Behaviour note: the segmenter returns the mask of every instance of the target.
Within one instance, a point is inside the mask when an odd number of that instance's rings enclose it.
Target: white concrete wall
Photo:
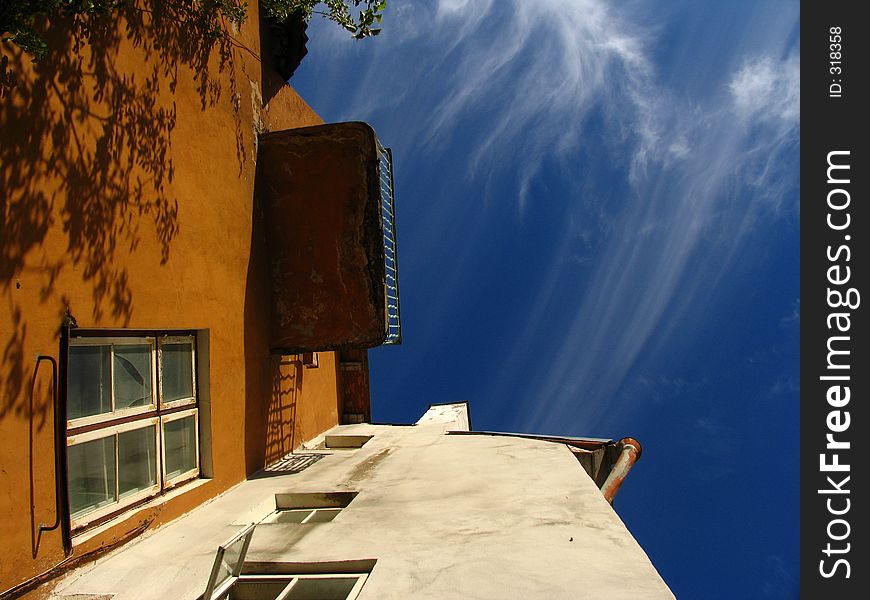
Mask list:
[[[371,558],[378,560],[360,598],[592,598],[673,598],[644,553],[569,450],[561,444],[516,438],[481,436],[444,436],[457,424],[427,414],[416,427],[353,426],[353,432],[375,434],[363,448],[321,464],[299,475],[298,491],[322,491],[332,485],[338,490],[356,490],[360,494],[332,523],[310,527],[310,532],[289,549],[281,545],[280,525],[261,526],[255,535],[248,560],[293,561],[330,561]],[[433,407],[441,415],[445,407]]]
[[[233,527],[265,517],[274,506],[270,499],[278,492],[358,491],[358,495],[334,521],[317,525],[262,524],[256,529],[247,560],[298,563],[373,559],[377,561],[360,596],[360,600],[476,598],[510,599],[645,598],[674,598],[650,562],[573,455],[564,445],[522,438],[483,436],[448,436],[445,431],[462,426],[462,412],[437,408],[438,415],[431,414],[414,426],[348,425],[329,432],[374,435],[361,449],[322,451],[328,455],[302,473],[252,480],[186,517],[192,524],[175,523],[103,561],[102,565],[58,589],[59,593],[117,593],[116,598],[192,598],[203,589],[210,564],[203,549],[216,547]],[[173,556],[163,562],[175,578],[176,593],[182,573],[194,581],[182,595],[167,596],[154,573],[162,549]],[[153,582],[144,593],[133,593],[136,579]],[[209,540],[197,540],[195,531]]]

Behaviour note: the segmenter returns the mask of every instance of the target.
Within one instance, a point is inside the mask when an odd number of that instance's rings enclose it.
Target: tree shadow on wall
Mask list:
[[[175,173],[171,151],[177,112],[173,96],[180,77],[193,77],[203,110],[224,101],[239,106],[233,75],[236,44],[227,36],[213,35],[213,22],[188,17],[183,5],[148,0],[109,17],[54,20],[46,31],[49,54],[37,63],[4,43],[0,79],[0,232],[0,285],[14,317],[0,355],[0,419],[11,412],[26,418],[31,365],[25,363],[26,321],[13,296],[19,274],[25,273],[38,282],[40,302],[58,301],[57,282],[64,269],[75,267],[92,290],[93,313],[87,321],[98,322],[108,315],[113,323],[128,325],[134,308],[126,263],[116,260],[116,252],[136,249],[143,233],[152,227],[161,248],[162,264],[168,261],[172,244],[179,231],[178,203],[171,186]],[[39,252],[44,244],[61,230],[66,238],[66,254]],[[235,109],[236,150],[241,169],[246,156],[239,111]],[[137,56],[135,71],[122,57]],[[58,324],[63,308],[58,306]]]
[[[272,391],[266,414],[265,465],[269,465],[283,458],[295,449],[295,437],[297,405],[303,383],[304,371],[301,361],[297,355],[291,357],[276,355],[271,358]]]

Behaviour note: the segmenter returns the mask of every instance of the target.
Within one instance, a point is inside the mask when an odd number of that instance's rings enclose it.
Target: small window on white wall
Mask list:
[[[329,449],[347,449],[360,448],[368,442],[374,435],[334,434],[332,435],[325,435],[324,446]]]
[[[280,509],[273,513],[261,522],[265,523],[295,523],[302,524],[331,522],[341,512],[342,508],[319,508],[315,509]]]
[[[350,504],[357,495],[356,491],[334,491],[332,492],[297,493],[282,493],[276,494],[276,511],[264,519],[261,523],[281,523],[314,524],[331,522]]]
[[[214,561],[212,570],[202,600],[353,600],[357,598],[368,576],[369,572],[345,573],[307,573],[303,574],[279,573],[259,574],[242,574],[245,558],[255,531],[255,526],[251,525],[219,547]],[[329,568],[330,563],[312,564],[308,568]]]

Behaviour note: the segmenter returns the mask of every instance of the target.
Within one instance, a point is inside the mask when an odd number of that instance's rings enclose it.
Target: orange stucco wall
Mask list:
[[[313,368],[304,366],[301,355],[274,356],[272,360],[274,377],[267,415],[267,428],[265,436],[267,463],[275,461],[289,452],[298,448],[302,442],[309,440],[338,423],[339,418],[338,383],[338,362],[333,352],[320,352],[318,356],[318,366]]]
[[[146,519],[158,526],[233,485],[270,460],[337,423],[337,365],[332,353],[321,354],[319,369],[307,369],[269,354],[269,264],[262,213],[253,198],[258,132],[323,122],[289,86],[280,87],[258,59],[259,29],[256,11],[251,3],[247,21],[223,50],[196,45],[197,33],[171,18],[140,11],[94,24],[100,47],[75,47],[71,27],[52,23],[51,54],[38,66],[7,43],[0,44],[5,80],[14,80],[0,99],[0,386],[0,537],[0,592],[51,568],[63,559],[59,531],[44,534],[37,558],[31,557],[35,524],[54,521],[53,413],[48,364],[35,370],[37,354],[58,355],[60,318],[68,307],[80,327],[209,329],[213,480],[159,507],[138,513],[74,549],[74,556],[122,538]],[[269,102],[263,107],[264,82]]]

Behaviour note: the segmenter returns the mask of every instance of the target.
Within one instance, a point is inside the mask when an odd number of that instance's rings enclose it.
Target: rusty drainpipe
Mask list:
[[[641,444],[634,438],[626,437],[617,442],[620,452],[618,459],[614,464],[610,473],[601,488],[602,493],[607,501],[612,504],[617,493],[634,463],[640,458],[642,451]]]

